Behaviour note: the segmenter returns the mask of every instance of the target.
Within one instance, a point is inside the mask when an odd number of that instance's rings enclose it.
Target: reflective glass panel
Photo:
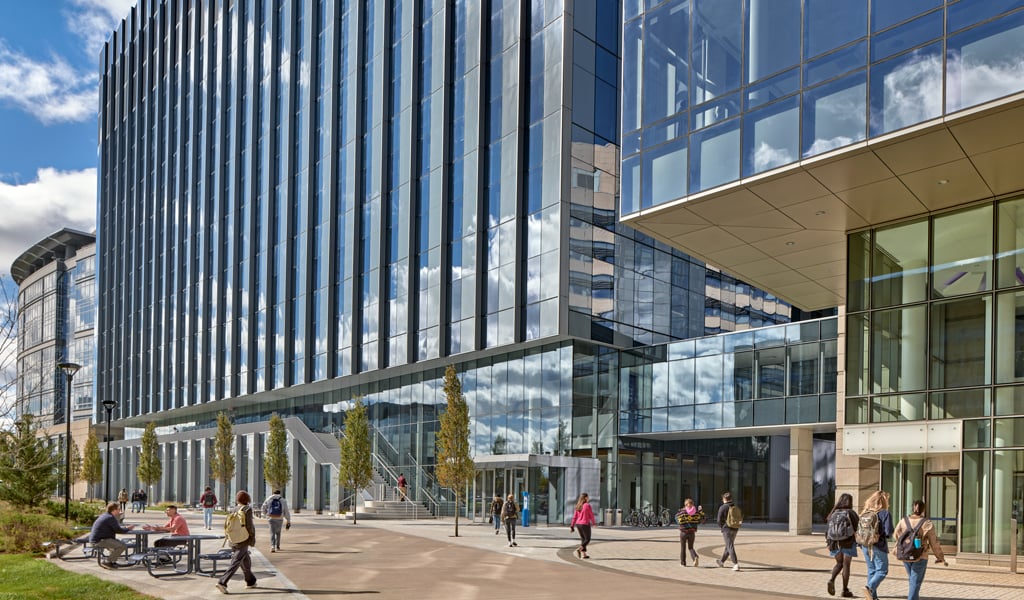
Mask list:
[[[871,418],[873,423],[879,423],[903,421],[923,420],[926,416],[925,409],[925,394],[910,394],[908,395],[880,396],[872,399],[872,413]]]
[[[739,179],[740,151],[740,138],[739,119],[703,130],[691,135],[689,180],[689,192],[694,193]]]
[[[1020,446],[1024,445],[1024,418],[1010,418],[1006,419],[994,419],[993,447],[1003,447]]]
[[[866,424],[870,422],[868,409],[869,405],[869,398],[847,398],[845,404],[845,424]]]
[[[940,116],[942,111],[942,93],[943,77],[941,43],[936,43],[872,66],[871,73],[870,135],[875,136],[890,132]]]
[[[806,0],[804,11],[804,39],[805,43],[804,54],[805,58],[813,57],[867,35],[868,0]]]
[[[686,195],[686,174],[687,156],[686,137],[643,153],[643,196],[642,205],[645,209]]]
[[[804,92],[803,125],[803,157],[809,157],[851,144],[862,140],[866,137],[867,105],[866,72],[860,72],[808,91]]]
[[[804,65],[804,87],[808,88],[853,70],[865,68],[867,61],[868,46],[865,40],[808,62]]]
[[[819,398],[815,395],[813,396],[806,396],[790,397],[786,398],[786,424],[811,423],[818,422],[819,414]]]
[[[935,218],[933,223],[932,294],[935,299],[985,291],[992,288],[992,205],[985,205],[977,208],[946,214]]]
[[[800,71],[797,67],[769,79],[745,88],[745,110],[753,109],[761,105],[786,96],[799,90],[800,86]]]
[[[922,220],[875,231],[875,245],[873,255],[871,290],[873,308],[923,301],[926,297],[928,259],[927,254],[928,234],[928,221]]]
[[[847,274],[848,278],[847,287],[847,311],[853,311],[864,310],[868,308],[868,289],[870,262],[870,232],[866,231],[848,235]]]
[[[746,114],[743,118],[744,124],[744,153],[743,176],[748,176],[794,162],[799,159],[799,128],[800,124],[799,105],[799,97],[794,97]]]
[[[643,68],[643,124],[653,123],[685,109],[688,95],[687,78],[689,73],[688,56],[689,2],[670,2],[648,13],[644,19]]]
[[[879,393],[924,389],[926,381],[926,352],[927,314],[925,306],[916,306],[902,309],[876,312],[872,314],[871,329],[872,348],[871,353],[871,370],[873,386],[872,392]]]
[[[921,14],[936,7],[941,6],[943,0],[901,0],[896,2],[881,0],[875,0],[871,6],[871,31],[876,32],[906,20],[916,15]],[[941,10],[937,14],[942,15]]]
[[[991,445],[991,419],[977,420],[965,420],[963,423],[963,447],[971,449],[976,448],[989,448]]]
[[[958,550],[965,552],[986,552],[988,533],[986,519],[990,512],[991,498],[987,485],[966,485],[962,487],[963,497],[961,507],[961,532]],[[990,475],[990,453],[985,451],[963,452],[962,481],[987,482]]]
[[[852,395],[860,395],[869,393],[870,372],[869,343],[869,317],[867,313],[851,315],[847,317],[846,338],[847,347],[846,370],[847,394]]]
[[[785,421],[786,400],[782,398],[768,400],[761,400],[753,402],[754,410],[754,426],[760,426],[783,424]]]
[[[742,0],[694,0],[693,21],[693,54],[692,76],[693,104],[699,104],[739,88],[741,79],[741,67],[743,34],[742,29],[743,19],[736,16],[742,15]],[[684,37],[678,30],[671,33],[680,39]]]
[[[754,82],[800,62],[800,0],[748,0],[748,7],[746,38],[746,82]]]
[[[996,383],[1007,383],[1024,381],[1024,292],[1001,293],[997,296],[996,329],[999,334],[995,340],[995,357]]]
[[[755,398],[764,398],[779,397],[785,395],[785,370],[786,348],[780,347],[756,352],[757,370],[757,389]]]
[[[1009,16],[950,37],[947,42],[947,90],[946,111],[952,112],[996,98],[1024,90],[1024,71],[1021,67],[1024,62],[1024,12],[1018,12]]]
[[[1024,200],[1019,198],[999,203],[997,213],[997,229],[998,233],[997,248],[997,271],[998,287],[1003,288],[1024,285]]]
[[[1016,386],[1012,387],[1002,387],[996,389],[996,398],[995,415],[999,416],[1024,414],[1024,386]]]
[[[1020,7],[1020,0],[961,0],[950,3],[947,9],[947,32],[954,32],[968,26],[976,24],[1003,13]]]
[[[954,419],[990,416],[990,404],[989,395],[990,389],[976,389],[968,390],[944,392],[934,392],[929,395],[930,403],[930,419]]]
[[[880,34],[873,36],[871,40],[871,61],[875,62],[942,36],[943,32],[943,11],[935,11],[921,17]]]
[[[818,393],[818,384],[820,375],[819,363],[820,347],[819,343],[808,343],[789,347],[789,388],[788,395],[792,396]]]

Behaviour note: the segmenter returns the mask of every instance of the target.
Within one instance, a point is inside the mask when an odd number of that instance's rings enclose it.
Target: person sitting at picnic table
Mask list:
[[[105,512],[98,517],[92,527],[89,538],[90,543],[96,548],[109,550],[107,560],[100,562],[100,566],[107,569],[117,568],[116,560],[127,550],[127,544],[116,537],[117,534],[129,533],[135,525],[122,526],[119,520],[120,506],[116,501],[108,504]]]
[[[158,531],[167,532],[174,536],[188,536],[190,533],[187,523],[183,515],[179,514],[176,505],[168,505],[165,510],[169,520],[162,526],[143,525],[143,529],[149,531]],[[154,543],[152,547],[165,547],[183,545],[182,541],[169,540],[166,538],[160,538]]]

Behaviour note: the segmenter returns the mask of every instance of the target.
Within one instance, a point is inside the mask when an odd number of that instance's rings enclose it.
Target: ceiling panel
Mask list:
[[[867,222],[859,215],[837,197],[831,195],[780,208],[783,212],[805,228],[822,230],[843,231],[861,228],[867,226]]]
[[[869,223],[877,224],[914,215],[923,213],[926,209],[908,189],[896,177],[849,190],[837,192],[838,197],[860,215]]]
[[[950,131],[969,156],[1024,142],[1024,100],[1018,100],[1013,107],[986,113],[982,116],[971,115],[962,119],[957,118],[947,119]]]
[[[974,165],[994,194],[1004,194],[1024,189],[1024,143],[1015,145],[976,155],[972,159]]]
[[[894,175],[887,166],[872,152],[865,150],[858,154],[838,159],[822,165],[808,167],[808,171],[820,182],[832,191],[837,192],[855,188],[890,178]]]
[[[901,175],[900,179],[923,204],[931,210],[937,210],[992,196],[991,190],[969,160],[965,158],[950,163],[944,164]]]
[[[911,138],[889,143],[881,147],[873,147],[874,151],[893,172],[898,175],[927,168],[937,164],[942,164],[965,158],[964,152],[949,130],[944,128]]]
[[[769,181],[752,184],[749,188],[761,198],[776,207],[782,207],[827,195],[831,192],[804,170],[800,170],[791,174]]]
[[[766,213],[773,210],[772,206],[747,189],[741,189],[725,195],[690,205],[690,210],[695,214],[717,225],[744,225],[739,221],[751,215]]]
[[[744,242],[720,228],[716,227],[710,227],[705,229],[673,238],[673,240],[682,244],[681,248],[692,248],[699,254],[706,256],[710,253],[741,246]]]

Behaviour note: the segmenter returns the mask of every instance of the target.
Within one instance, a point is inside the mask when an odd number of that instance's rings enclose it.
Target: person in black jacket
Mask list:
[[[221,593],[228,594],[227,584],[235,573],[241,567],[247,588],[257,588],[257,580],[252,570],[250,552],[250,547],[255,546],[255,528],[251,504],[251,497],[247,491],[241,489],[236,495],[237,511],[242,514],[245,527],[250,536],[244,541],[232,544],[233,553],[231,563],[218,580],[216,587]]]
[[[740,569],[734,545],[735,539],[739,529],[734,527],[728,527],[727,522],[728,512],[734,505],[730,492],[726,491],[722,496],[722,505],[717,514],[717,523],[721,530],[725,544],[725,547],[721,558],[716,560],[716,564],[720,567],[725,567],[724,560],[731,559],[733,563],[733,571],[739,571]]]
[[[853,533],[857,528],[859,520],[858,514],[853,508],[853,499],[849,493],[842,493],[836,502],[827,519],[828,527],[826,537],[830,554],[835,560],[835,564],[832,568],[830,579],[827,584],[827,592],[831,595],[835,595],[835,579],[842,572],[843,590],[841,596],[847,598],[855,597],[849,589],[849,582],[852,559],[857,553],[857,547]],[[849,520],[850,528],[850,536],[838,538],[832,534],[833,526],[833,519],[842,520],[844,516]]]
[[[104,561],[100,562],[100,566],[107,569],[117,568],[116,560],[127,550],[127,544],[117,539],[116,535],[130,532],[134,528],[134,524],[123,528],[119,520],[121,511],[120,504],[116,502],[110,502],[106,508],[106,512],[99,516],[94,523],[90,532],[89,541],[94,547],[109,550],[108,558]]]

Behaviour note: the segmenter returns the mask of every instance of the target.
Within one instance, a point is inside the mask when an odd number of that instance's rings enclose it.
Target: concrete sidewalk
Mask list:
[[[454,520],[386,521],[361,520],[356,526],[349,521],[305,513],[294,517],[292,530],[284,532],[281,552],[269,554],[269,534],[265,521],[257,521],[257,547],[252,556],[259,587],[246,590],[239,574],[229,585],[231,595],[254,595],[267,599],[330,599],[370,593],[382,598],[564,598],[568,596],[615,597],[648,597],[704,590],[722,599],[828,597],[825,589],[831,564],[821,535],[791,536],[763,525],[746,525],[736,540],[741,571],[716,568],[715,561],[722,549],[721,535],[707,526],[697,534],[700,568],[680,566],[678,534],[675,528],[595,528],[589,561],[576,559],[573,553],[578,538],[565,527],[519,527],[516,548],[508,547],[504,530],[496,536],[492,525],[459,521],[459,538],[454,537]],[[1024,598],[1024,576],[993,568],[958,566],[953,558],[949,567],[929,565],[921,598],[940,599],[1008,600]],[[218,597],[214,579],[193,575],[154,579],[141,567],[110,571],[99,569],[94,561],[52,561],[61,567],[125,584],[150,595],[170,600]],[[893,561],[888,578],[879,589],[881,598],[906,598],[907,582],[903,564]],[[861,599],[865,577],[864,560],[855,560],[849,588]],[[141,515],[128,513],[128,522],[157,523],[165,519],[154,511]],[[200,514],[185,514],[193,532],[203,531]],[[224,517],[218,517],[213,528],[219,532]]]

